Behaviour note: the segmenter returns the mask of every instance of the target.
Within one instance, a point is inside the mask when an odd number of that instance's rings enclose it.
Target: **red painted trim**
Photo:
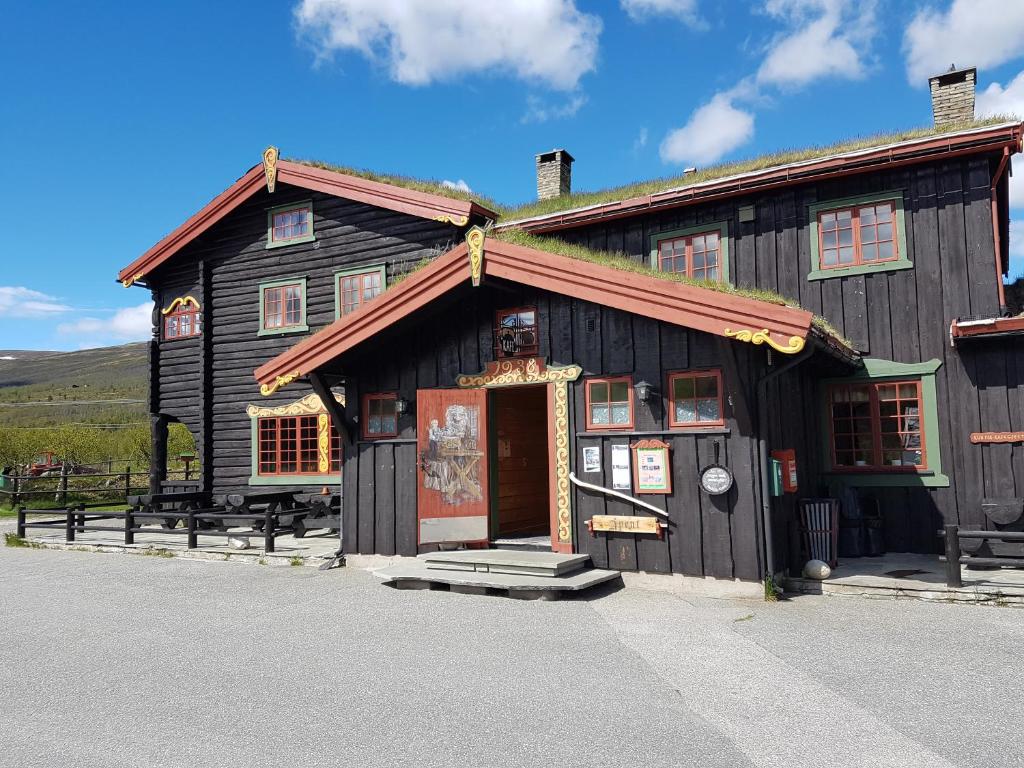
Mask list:
[[[638,495],[672,495],[671,444],[658,439],[644,439],[631,444],[631,455],[633,486],[633,492]],[[651,449],[664,450],[666,477],[667,483],[665,489],[641,489],[639,479],[639,470],[638,451]],[[663,535],[659,530],[659,540]]]
[[[397,392],[392,391],[390,392],[366,393],[362,398],[360,418],[361,422],[361,435],[364,440],[373,440],[397,437],[398,433],[398,413],[395,414],[395,431],[371,433],[368,431],[369,417],[369,404],[371,400],[397,400]]]
[[[992,181],[991,188],[991,215],[993,231],[994,256],[996,271],[996,277],[999,305],[1001,312],[1006,305],[1002,266],[1001,247],[997,195],[997,186],[1009,163],[1010,153],[1009,148],[1004,148],[1003,154]]]
[[[961,326],[959,320],[954,320],[950,330],[952,338],[959,338],[993,335],[1008,333],[1015,333],[1024,331],[1024,317],[1013,317],[1009,318],[996,318],[980,323]]]
[[[594,264],[489,238],[485,243],[484,274],[682,326],[725,337],[725,330],[768,329],[772,339],[786,346],[792,336],[807,339],[813,315],[807,311]],[[254,373],[258,381],[268,384],[297,370],[305,375],[423,307],[459,285],[470,281],[466,244],[462,244],[378,297],[374,302],[342,318],[259,367]]]
[[[936,159],[947,159],[964,155],[1006,150],[1014,154],[1021,149],[1023,123],[970,133],[952,134],[874,149],[855,151],[824,159],[786,165],[652,194],[503,224],[535,233],[555,231],[575,227],[598,220],[611,220],[635,215],[650,210],[662,210],[792,185],[864,172],[879,167],[893,168]]]
[[[719,229],[712,229],[679,237],[665,237],[656,241],[658,267],[660,271],[670,271],[684,274],[690,278],[706,279],[707,270],[712,268],[718,273],[718,280],[723,282],[728,278],[723,274],[721,254],[723,238]],[[695,275],[693,252],[693,242],[695,238],[705,237],[710,234],[719,235],[718,244],[714,251],[715,259],[713,267],[707,266],[707,251],[705,251],[705,264],[701,269],[704,274],[699,278]],[[662,254],[661,247],[663,243],[673,243],[680,240],[684,241],[684,251],[685,271],[665,269],[665,260]]]
[[[497,215],[476,203],[427,193],[283,160],[278,162],[278,182],[283,183],[429,219],[454,218],[458,220],[476,215],[496,220]],[[242,177],[172,232],[119,272],[118,279],[123,281],[140,274],[145,276],[261,190],[266,188],[263,166],[258,164],[245,173]]]
[[[874,382],[851,382],[831,385],[828,389],[830,449],[832,466],[831,471],[838,473],[882,473],[893,474],[928,471],[928,460],[923,408],[923,399],[920,379],[905,379]],[[921,464],[893,466],[882,464],[881,421],[879,387],[914,385],[917,393],[916,398],[918,405],[918,433],[920,441]],[[872,444],[872,464],[864,466],[837,465],[836,452],[835,418],[832,414],[833,395],[838,390],[864,388],[869,391],[870,421]],[[897,396],[896,403],[904,399]],[[841,433],[847,435],[853,433]]]
[[[722,371],[717,369],[682,370],[669,372],[667,376],[667,385],[666,398],[668,405],[668,423],[670,429],[682,429],[694,427],[723,426],[725,425]],[[720,416],[719,420],[705,421],[681,422],[675,420],[675,401],[673,384],[675,380],[683,378],[703,378],[712,377],[716,378],[718,407]],[[698,398],[694,398],[695,403]]]
[[[901,259],[896,217],[896,207],[894,202],[880,201],[850,206],[845,206],[819,211],[817,215],[819,270],[841,270],[856,266],[883,264]],[[864,208],[876,208],[887,204],[890,212],[890,219],[887,223],[891,225],[891,238],[884,241],[875,240],[873,244],[877,247],[884,243],[892,243],[893,255],[884,259],[864,260],[861,233],[862,226],[860,212]],[[836,231],[837,243],[835,248],[837,263],[832,265],[825,265],[824,228],[822,222],[824,216],[834,214],[838,220],[838,214],[849,211],[854,255],[854,261],[849,263],[839,262],[840,238],[838,225]],[[874,225],[876,238],[879,224],[876,217]]]
[[[632,376],[603,376],[584,378],[585,408],[585,415],[586,431],[612,431],[633,430],[635,421],[634,394]],[[591,411],[591,386],[599,383],[607,384],[609,389],[607,403],[609,407],[609,424],[597,424],[592,422]],[[611,423],[611,403],[616,401],[611,401],[611,384],[625,382],[627,387],[629,422],[622,424]]]

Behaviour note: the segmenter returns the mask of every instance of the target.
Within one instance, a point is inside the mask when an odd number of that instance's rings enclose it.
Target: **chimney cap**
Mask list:
[[[929,78],[929,82],[937,81],[941,84],[966,78],[967,73],[974,73],[976,78],[977,67],[971,67],[956,68],[955,64],[951,64],[950,69],[944,72],[934,75]]]
[[[571,163],[576,159],[564,148],[556,148],[547,152],[537,153],[536,158],[537,162],[549,162],[555,160],[558,155],[561,154],[562,158]]]

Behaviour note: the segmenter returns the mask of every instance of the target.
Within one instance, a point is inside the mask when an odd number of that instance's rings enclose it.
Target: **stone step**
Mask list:
[[[519,573],[500,573],[492,571],[456,570],[432,568],[423,560],[410,558],[374,573],[385,583],[399,589],[448,589],[453,592],[472,594],[499,594],[518,599],[557,600],[564,592],[575,593],[604,583],[622,579],[618,571],[591,569],[579,570],[558,576],[541,576]]]
[[[421,554],[418,559],[422,561],[429,570],[465,571],[504,574],[517,574],[552,578],[575,572],[584,568],[590,559],[589,555],[570,555],[547,552],[539,552],[496,549],[479,550],[462,550]]]

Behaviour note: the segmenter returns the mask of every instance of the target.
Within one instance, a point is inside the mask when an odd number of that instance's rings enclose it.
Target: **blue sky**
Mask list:
[[[19,3],[7,10],[0,34],[0,71],[6,73],[0,135],[4,155],[0,189],[0,348],[73,349],[145,338],[149,312],[146,291],[116,285],[115,273],[253,166],[268,143],[281,147],[282,154],[457,182],[504,202],[527,201],[534,193],[533,154],[561,145],[575,154],[574,189],[588,189],[675,173],[681,168],[930,123],[927,75],[955,64],[979,66],[978,112],[1024,112],[1024,4],[987,0],[924,2],[820,0],[769,0],[753,4],[684,0],[315,0],[177,3]],[[1015,226],[1013,274],[1024,273],[1024,231]]]

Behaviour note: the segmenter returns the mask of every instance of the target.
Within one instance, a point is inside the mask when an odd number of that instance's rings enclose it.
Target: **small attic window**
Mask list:
[[[312,201],[287,205],[270,209],[268,213],[268,225],[267,248],[306,242],[314,240]]]

